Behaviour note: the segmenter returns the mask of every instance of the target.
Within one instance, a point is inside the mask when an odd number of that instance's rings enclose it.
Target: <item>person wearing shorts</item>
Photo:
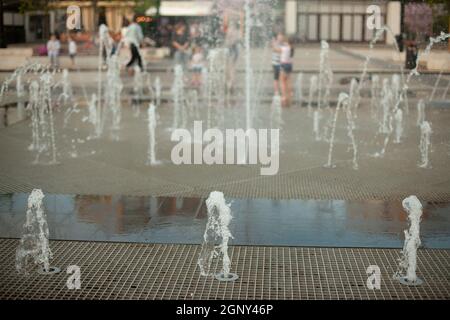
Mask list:
[[[77,52],[77,46],[75,40],[70,35],[68,49],[71,62],[71,67],[74,68],[75,66],[75,59]]]
[[[282,96],[282,102],[284,106],[290,105],[291,100],[293,96],[291,81],[291,74],[293,70],[293,64],[292,60],[294,52],[292,38],[283,42],[280,48],[280,63],[281,71],[280,75]]]
[[[201,47],[197,45],[193,49],[193,54],[191,60],[192,80],[191,82],[194,87],[199,87],[202,83],[202,79],[201,79],[204,66],[204,57],[202,47]]]
[[[280,53],[281,47],[280,47],[283,36],[281,33],[278,33],[276,37],[273,39],[272,46],[272,64],[274,79],[274,95],[279,95],[280,79],[281,66],[280,63]]]

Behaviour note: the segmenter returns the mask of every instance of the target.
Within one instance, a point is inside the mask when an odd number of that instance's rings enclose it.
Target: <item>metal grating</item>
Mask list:
[[[418,256],[418,274],[424,281],[424,285],[417,287],[404,286],[393,280],[392,275],[396,269],[400,249],[326,248],[239,246],[230,247],[232,270],[240,276],[237,281],[221,283],[212,278],[200,277],[196,264],[200,246],[194,245],[169,245],[65,241],[51,241],[55,258],[52,264],[61,268],[62,272],[54,275],[40,275],[34,272],[28,278],[16,274],[14,267],[15,250],[18,243],[17,239],[0,239],[0,254],[3,258],[0,264],[0,299],[287,299],[450,299],[450,250],[420,249]],[[366,286],[366,268],[373,263],[381,268],[381,290],[368,290]],[[66,268],[74,263],[81,268],[81,290],[70,290],[65,286],[68,276],[65,272]]]

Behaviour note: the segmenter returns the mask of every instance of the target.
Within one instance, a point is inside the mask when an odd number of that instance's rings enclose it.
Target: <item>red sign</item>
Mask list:
[[[136,18],[136,22],[139,23],[148,23],[152,21],[153,20],[152,17],[146,16],[137,16]]]

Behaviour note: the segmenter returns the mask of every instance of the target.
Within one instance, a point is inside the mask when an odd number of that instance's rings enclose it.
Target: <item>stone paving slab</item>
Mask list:
[[[223,191],[226,196],[238,198],[313,199],[337,199],[360,200],[368,199],[399,200],[411,194],[428,201],[448,201],[450,197],[450,173],[448,166],[450,159],[450,130],[447,125],[450,115],[449,108],[427,108],[427,117],[433,127],[431,161],[432,169],[420,169],[417,165],[420,159],[419,145],[420,133],[415,123],[416,115],[415,104],[411,104],[411,114],[407,117],[404,135],[400,144],[389,143],[384,158],[373,158],[373,154],[381,150],[384,137],[377,134],[376,124],[371,118],[368,105],[364,104],[358,112],[356,135],[359,149],[358,157],[359,171],[351,168],[352,152],[343,115],[339,116],[333,158],[338,168],[328,170],[322,166],[327,162],[329,144],[325,141],[315,141],[312,132],[312,119],[308,117],[307,108],[293,107],[283,110],[284,124],[281,128],[280,165],[278,174],[274,176],[260,176],[260,165],[175,165],[171,162],[170,155],[175,142],[170,141],[170,130],[173,114],[172,104],[164,104],[158,108],[160,119],[157,129],[157,160],[161,160],[161,165],[151,166],[145,165],[147,155],[148,141],[146,114],[146,104],[141,105],[139,117],[133,116],[132,108],[124,101],[122,125],[118,141],[112,139],[108,130],[101,139],[85,140],[93,132],[93,128],[81,120],[87,113],[87,108],[81,104],[81,111],[65,128],[62,124],[63,111],[56,114],[57,147],[60,165],[33,165],[36,155],[27,149],[31,141],[31,130],[29,121],[20,122],[0,130],[0,177],[0,192],[5,193],[30,190],[37,187],[48,193],[85,194],[95,194],[207,196],[213,189]],[[240,115],[243,109],[239,106],[224,107],[227,128],[245,126]],[[268,105],[260,105],[256,128],[270,128],[270,111]],[[74,159],[70,154],[73,148],[71,140],[80,137],[84,142],[76,146],[78,156]],[[188,121],[191,128],[194,118]],[[214,112],[222,112],[221,108]]]

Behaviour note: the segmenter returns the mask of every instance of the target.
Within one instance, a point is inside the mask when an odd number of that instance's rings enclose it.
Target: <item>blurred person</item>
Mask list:
[[[280,76],[282,84],[282,90],[284,91],[283,96],[284,96],[285,106],[289,106],[293,97],[292,79],[291,75],[293,71],[294,42],[294,38],[290,37],[283,44],[281,48],[280,62],[281,72]]]
[[[139,51],[140,45],[144,38],[142,29],[139,24],[135,22],[135,18],[133,15],[133,19],[130,22],[130,24],[127,29],[125,35],[125,40],[129,46],[131,55],[131,58],[126,67],[129,71],[130,76],[133,71],[133,67],[136,62],[142,72],[143,70],[142,58]]]
[[[225,27],[226,32],[224,44],[228,51],[227,72],[227,89],[232,92],[234,81],[236,65],[239,55],[239,47],[241,40],[241,31],[238,22],[234,21],[230,23],[230,25]]]
[[[190,38],[193,44],[198,45],[199,43],[199,39],[200,33],[199,26],[198,22],[195,21],[190,25],[189,30]]]
[[[69,36],[69,42],[68,46],[69,56],[71,60],[71,67],[74,68],[75,66],[75,58],[77,54],[77,45],[73,37],[74,36]]]
[[[280,79],[281,83],[282,105],[285,106],[289,106],[293,95],[291,80],[291,74],[293,70],[293,64],[292,60],[294,53],[293,40],[292,38],[286,39],[285,35],[281,36],[282,41],[279,49],[275,49],[273,50],[280,53]]]
[[[272,41],[272,64],[274,79],[274,95],[279,95],[280,93],[280,79],[281,65],[280,58],[281,46],[283,39],[283,34],[280,32],[278,32]]]
[[[198,45],[196,45],[193,50],[193,54],[191,60],[191,71],[193,72],[192,79],[191,84],[192,82],[192,86],[197,87],[201,86],[202,80],[202,73],[204,66],[204,56],[202,47]]]
[[[188,58],[188,52],[190,44],[186,30],[186,25],[183,23],[179,23],[175,28],[172,38],[172,45],[175,52],[174,55],[174,59],[175,65],[180,65],[185,68]]]
[[[50,64],[52,68],[58,68],[59,66],[59,58],[60,46],[61,48],[60,42],[57,38],[55,34],[51,34],[50,40],[47,43],[47,53],[50,60]]]

